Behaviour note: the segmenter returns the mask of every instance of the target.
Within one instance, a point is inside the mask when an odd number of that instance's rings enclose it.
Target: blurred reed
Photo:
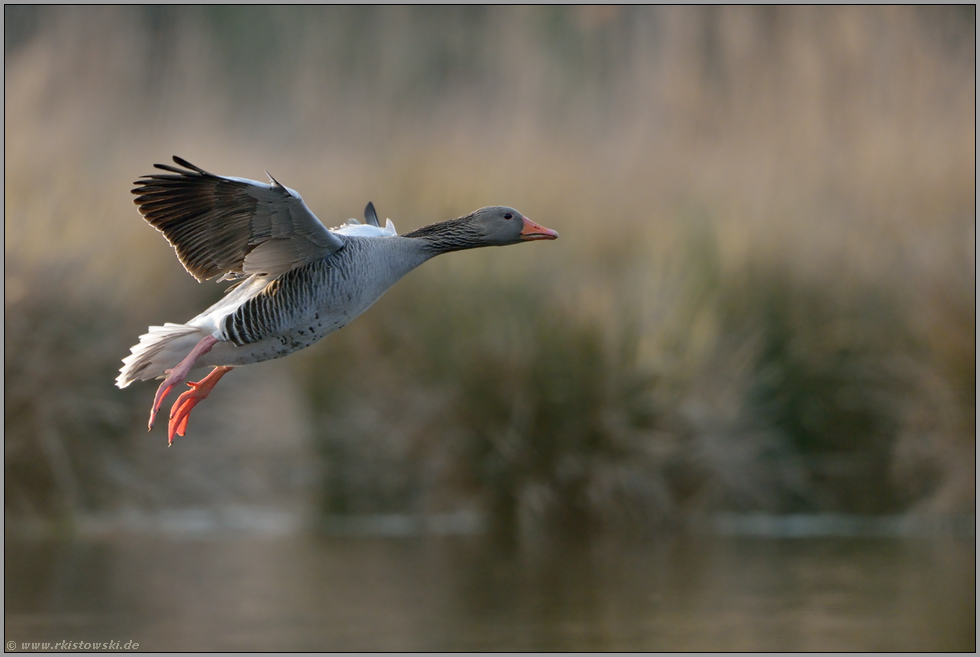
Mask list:
[[[578,533],[599,526],[637,528],[714,510],[971,511],[975,494],[975,15],[973,7],[697,8],[5,7],[5,278],[22,296],[5,303],[5,423],[8,439],[7,479],[18,482],[17,508],[61,509],[93,475],[80,462],[111,460],[115,443],[146,439],[114,428],[118,411],[44,413],[88,438],[62,466],[41,457],[40,434],[13,391],[30,370],[51,373],[25,400],[53,396],[101,410],[79,395],[102,389],[144,325],[188,318],[221,293],[218,286],[193,284],[162,239],[138,218],[127,192],[130,181],[175,152],[214,172],[262,179],[263,167],[298,191],[327,225],[336,225],[371,201],[403,231],[495,203],[508,203],[563,234],[559,242],[446,256],[415,272],[352,326],[291,359],[306,395],[317,449],[323,457],[323,506],[328,513],[431,512],[478,506],[505,535],[530,525]],[[99,328],[80,333],[79,311]],[[42,332],[50,348],[28,349]]]
[[[67,262],[38,271],[7,253],[5,265],[5,456],[4,490],[6,509],[16,516],[66,516],[113,503],[133,483],[124,438],[138,420],[133,390],[117,391],[112,382],[113,360],[124,327],[135,328],[133,322],[122,315],[121,310],[98,297],[81,295],[68,280],[77,263]]]

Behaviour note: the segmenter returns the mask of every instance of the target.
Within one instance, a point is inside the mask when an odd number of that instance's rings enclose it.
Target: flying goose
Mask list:
[[[297,192],[280,184],[269,174],[270,184],[235,177],[216,176],[174,155],[176,166],[155,163],[154,167],[165,172],[141,176],[132,192],[141,215],[167,238],[185,269],[200,282],[217,277],[235,282],[220,301],[186,323],[150,327],[124,360],[115,384],[123,389],[135,381],[163,378],[153,401],[148,426],[150,430],[164,398],[196,368],[215,368],[178,397],[171,410],[167,442],[185,434],[191,410],[207,396],[221,377],[234,367],[279,358],[309,346],[342,327],[369,308],[389,288],[410,271],[436,255],[459,250],[557,238],[559,233],[538,225],[513,208],[502,206],[485,207],[462,217],[433,224],[399,236],[390,218],[382,228],[372,203],[365,207],[365,224],[352,219],[340,227],[328,229],[314,215]]]

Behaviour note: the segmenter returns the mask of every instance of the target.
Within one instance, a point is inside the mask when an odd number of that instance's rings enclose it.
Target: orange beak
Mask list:
[[[553,240],[559,237],[557,232],[539,225],[526,217],[522,217],[525,226],[521,232],[521,241],[542,240]]]

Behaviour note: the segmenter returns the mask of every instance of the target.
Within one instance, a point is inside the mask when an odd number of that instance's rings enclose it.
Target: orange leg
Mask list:
[[[153,404],[148,425],[148,430],[152,430],[155,417],[162,403],[172,388],[185,380],[187,375],[201,356],[209,351],[218,340],[209,334],[202,339],[174,369],[165,371],[168,375],[158,388]]]
[[[191,411],[197,404],[205,399],[223,375],[233,369],[232,367],[218,366],[200,382],[187,382],[191,389],[180,395],[171,409],[169,426],[168,445],[172,444],[174,434],[184,436]]]

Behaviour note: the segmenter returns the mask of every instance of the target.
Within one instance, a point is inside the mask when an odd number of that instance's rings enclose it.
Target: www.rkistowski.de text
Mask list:
[[[27,650],[135,650],[139,649],[139,643],[131,640],[127,641],[79,641],[65,640],[57,642],[19,642],[8,640],[5,645],[6,651]]]

